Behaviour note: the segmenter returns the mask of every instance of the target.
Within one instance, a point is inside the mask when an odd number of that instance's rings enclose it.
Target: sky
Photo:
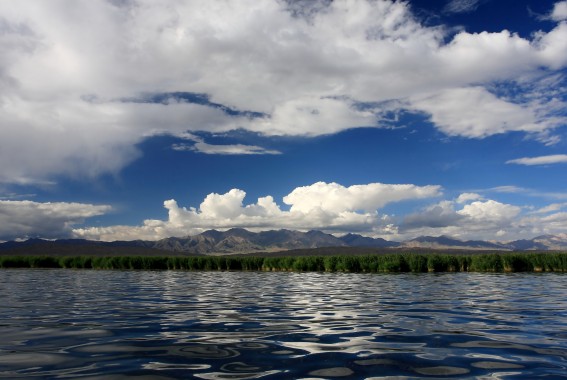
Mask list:
[[[229,0],[29,0],[0,2],[0,240],[79,238],[95,240],[151,240],[238,227],[256,231],[277,229],[318,230],[340,236],[349,232],[401,242],[422,235],[501,241],[532,238],[544,234],[567,234],[567,1],[527,0]]]

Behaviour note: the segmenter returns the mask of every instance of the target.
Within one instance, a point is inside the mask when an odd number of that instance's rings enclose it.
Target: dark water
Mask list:
[[[356,378],[567,378],[567,276],[556,274],[476,274],[472,273],[432,274],[345,274],[297,273],[53,270],[0,270],[0,378],[53,378],[118,379],[134,377],[158,379],[181,378],[221,379]]]

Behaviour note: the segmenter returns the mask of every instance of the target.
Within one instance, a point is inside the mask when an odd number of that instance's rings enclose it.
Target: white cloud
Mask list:
[[[362,211],[370,211],[378,209],[389,203],[409,199],[419,199],[433,197],[441,195],[441,187],[432,185],[421,187],[409,184],[388,184],[376,183],[346,187],[336,183],[329,183],[319,182],[309,186],[298,187],[283,199],[286,204],[291,205],[291,211],[307,213],[317,210],[333,212],[364,210]]]
[[[320,98],[311,97],[307,98],[302,97],[278,104],[271,111],[271,116],[251,121],[246,128],[269,135],[292,135],[315,136],[336,133],[351,128],[377,125],[378,118],[373,112],[357,110],[350,102],[344,99]]]
[[[567,63],[567,54],[565,54],[567,47],[567,23],[561,22],[558,26],[547,34],[541,33],[539,34],[539,38],[534,41],[534,44],[538,50],[539,59],[541,59],[542,63],[552,69],[559,69],[564,67]]]
[[[329,2],[306,7],[277,0],[214,2],[201,0],[192,2],[137,0],[120,2],[100,1],[30,1],[0,2],[0,51],[0,123],[3,129],[0,144],[0,182],[8,182],[17,178],[48,180],[59,174],[95,176],[118,171],[140,156],[135,146],[157,130],[174,134],[190,131],[223,132],[240,128],[268,135],[318,136],[361,126],[381,126],[382,108],[363,110],[356,107],[356,102],[409,102],[409,107],[429,113],[439,129],[450,135],[478,138],[510,131],[546,134],[561,122],[540,105],[518,103],[489,94],[485,89],[494,80],[525,80],[541,72],[552,73],[567,66],[567,25],[563,21],[548,33],[539,33],[530,40],[508,32],[449,35],[445,28],[420,25],[407,2],[354,0]],[[254,119],[243,114],[230,115],[218,108],[180,102],[163,104],[131,103],[120,101],[154,93],[169,93],[179,91],[208,94],[210,101],[236,110],[259,112],[268,116]],[[475,6],[475,2],[452,1],[453,7],[467,10]],[[554,20],[561,20],[564,1],[553,9]],[[241,146],[223,149],[246,153],[257,149]],[[443,100],[454,112],[441,109],[434,102]],[[458,111],[464,111],[468,121],[456,117]],[[223,150],[201,145],[203,151]],[[556,106],[565,109],[562,100]]]
[[[550,18],[555,21],[562,21],[567,20],[567,1],[559,1],[561,2],[556,2],[552,11],[550,15]]]
[[[462,193],[457,197],[456,202],[460,204],[462,203],[466,203],[470,201],[474,201],[482,199],[482,196],[478,194],[474,193]]]
[[[506,163],[511,164],[517,164],[530,166],[539,165],[545,165],[563,163],[567,163],[567,155],[563,154],[558,154],[556,155],[551,155],[535,157],[526,157],[507,161]]]
[[[428,95],[414,96],[410,101],[413,108],[430,114],[432,122],[447,135],[474,138],[480,138],[512,131],[521,131],[531,133],[542,133],[557,126],[556,119],[538,118],[536,110],[528,106],[523,106],[500,99],[481,87],[462,88],[448,89]]]
[[[521,211],[520,207],[506,204],[503,204],[493,200],[489,200],[485,201],[476,201],[466,205],[460,210],[457,213],[473,220],[477,221],[481,221],[484,223],[500,223],[512,221],[516,217],[518,216]]]
[[[75,203],[65,203],[61,202],[51,203],[44,203],[28,201],[0,200],[0,240],[8,240],[20,238],[42,237],[45,238],[59,238],[63,236],[70,236],[72,227],[77,224],[82,223],[85,219],[104,214],[110,211],[112,207],[105,205],[98,205]]]
[[[64,104],[49,101],[43,102],[26,101],[22,99],[4,99],[0,103],[0,123],[3,127],[3,135],[0,144],[0,181],[35,182],[45,182],[40,178],[59,173],[70,175],[84,174],[91,177],[106,172],[116,172],[139,155],[133,144],[141,140],[141,136],[134,135],[128,128],[115,124],[115,119],[121,110],[111,104],[97,104],[93,105],[80,101],[69,101]]]
[[[312,185],[294,189],[290,194],[283,198],[285,204],[291,206],[289,211],[282,210],[271,196],[259,198],[256,203],[244,205],[245,191],[233,189],[224,194],[210,193],[197,208],[179,207],[175,200],[168,200],[163,203],[168,212],[168,220],[146,220],[142,226],[119,226],[82,228],[73,230],[76,236],[92,239],[110,240],[121,239],[157,239],[172,236],[184,236],[212,228],[223,229],[241,227],[253,230],[260,230],[285,228],[299,230],[318,229],[331,232],[373,231],[388,228],[389,218],[385,215],[378,215],[378,209],[390,203],[406,200],[429,198],[439,196],[441,190],[439,186],[393,185],[376,183],[346,187],[335,183],[318,182]]]
[[[204,219],[230,219],[238,217],[241,213],[242,203],[246,194],[244,191],[237,189],[233,189],[223,195],[214,193],[208,195],[200,205],[200,211]],[[178,208],[174,200],[168,201],[170,206],[169,211]]]

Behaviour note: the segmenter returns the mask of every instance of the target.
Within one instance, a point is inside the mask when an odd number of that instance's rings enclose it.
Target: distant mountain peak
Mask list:
[[[478,240],[471,240],[465,241],[444,235],[438,236],[421,236],[401,243],[380,238],[372,238],[353,233],[349,233],[338,238],[330,234],[317,230],[303,232],[285,229],[254,232],[241,228],[233,228],[225,231],[211,230],[192,236],[167,238],[156,241],[142,241],[144,240],[106,242],[77,239],[47,240],[35,238],[24,241],[11,241],[0,244],[0,251],[15,249],[24,250],[31,246],[35,250],[39,250],[43,247],[55,248],[62,247],[95,247],[102,249],[108,247],[155,249],[164,250],[186,254],[213,254],[250,253],[254,252],[328,247],[411,248],[478,250],[567,250],[567,234],[549,235],[541,235],[531,239],[524,239],[503,243]]]
[[[452,248],[461,249],[483,249],[504,250],[509,248],[502,244],[489,242],[488,241],[472,240],[465,241],[445,235],[442,235],[437,237],[429,236],[422,236],[409,240],[401,245],[409,247],[434,248],[439,248],[448,249]]]
[[[370,247],[381,248],[396,247],[400,245],[400,243],[386,240],[381,238],[373,238],[367,237],[357,234],[349,233],[339,238],[348,246],[359,247]]]

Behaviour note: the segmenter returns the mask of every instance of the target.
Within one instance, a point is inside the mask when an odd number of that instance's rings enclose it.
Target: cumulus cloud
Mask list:
[[[392,203],[410,200],[437,198],[442,195],[440,187],[373,183],[347,187],[334,183],[319,182],[308,186],[296,188],[283,198],[283,203],[290,207],[285,209],[270,196],[260,197],[253,203],[245,204],[246,193],[239,189],[233,189],[223,194],[213,193],[207,195],[197,207],[182,207],[173,199],[163,202],[168,214],[166,219],[148,219],[138,226],[116,225],[100,227],[77,227],[90,218],[110,212],[111,206],[74,203],[48,203],[14,200],[0,200],[0,240],[8,240],[35,237],[50,238],[71,237],[99,240],[156,240],[168,237],[192,235],[211,229],[223,230],[235,227],[240,227],[255,231],[285,228],[304,231],[315,229],[339,235],[349,232],[400,241],[423,235],[447,235],[462,239],[509,240],[545,234],[558,234],[567,233],[567,222],[566,203],[556,203],[537,209],[519,206],[481,198],[477,194],[463,193],[454,200],[442,200],[413,213],[398,217],[382,213],[381,209]]]
[[[499,223],[510,222],[517,216],[518,216],[521,210],[518,206],[503,204],[493,200],[489,200],[485,201],[476,201],[466,205],[460,210],[457,213],[475,221],[481,221],[484,223]]]
[[[393,240],[403,240],[425,235],[430,236],[439,236],[444,235],[466,240],[487,240],[508,241],[533,237],[546,234],[561,235],[567,233],[567,214],[564,210],[567,203],[556,203],[531,211],[534,207],[524,207],[500,202],[491,199],[483,200],[465,199],[470,197],[465,193],[454,201],[443,201],[429,206],[417,212],[405,216],[396,228],[392,230],[389,236]]]
[[[520,208],[516,206],[503,204],[490,199],[486,201],[476,201],[462,206],[460,210],[455,210],[456,202],[448,201],[443,201],[438,204],[431,206],[420,212],[406,217],[404,223],[408,228],[421,227],[435,227],[462,226],[470,224],[471,228],[483,223],[499,223],[508,222],[520,213]],[[484,224],[484,228],[489,227]]]
[[[110,240],[121,239],[157,239],[172,236],[184,236],[212,228],[225,229],[236,227],[241,227],[253,230],[279,229],[284,228],[300,230],[320,229],[329,232],[375,231],[388,228],[390,220],[386,215],[380,215],[377,210],[388,204],[406,200],[430,198],[442,195],[440,186],[419,186],[407,184],[387,184],[375,183],[346,187],[336,183],[319,182],[312,185],[297,188],[283,198],[283,202],[291,207],[288,212],[284,210],[269,196],[259,198],[256,203],[244,205],[245,192],[239,189],[233,189],[224,194],[212,193],[206,196],[198,209],[193,207],[188,208],[180,207],[175,200],[168,200],[163,203],[168,212],[168,220],[146,220],[142,226],[120,226],[83,228],[74,230],[75,235],[92,239]]]
[[[413,14],[407,2],[369,0],[301,2],[239,0],[212,4],[208,1],[179,2],[174,0],[90,1],[73,2],[32,0],[23,2],[0,2],[0,43],[0,123],[4,132],[0,141],[0,181],[44,181],[61,174],[94,176],[118,171],[141,155],[135,146],[157,131],[177,134],[186,131],[224,132],[240,128],[267,135],[317,136],[362,126],[382,127],[383,106],[363,110],[358,102],[378,104],[388,101],[430,114],[434,124],[447,135],[477,138],[510,131],[545,134],[562,122],[540,107],[498,97],[485,90],[493,81],[520,80],[563,69],[567,63],[567,24],[561,22],[549,32],[539,32],[529,40],[509,32],[471,34],[463,31],[453,36],[442,27],[423,26]],[[181,91],[207,95],[208,102],[197,103],[179,98],[159,103],[127,101],[148,94],[166,94]],[[205,153],[266,152],[245,144],[223,148],[200,145],[195,148]],[[452,11],[468,11],[478,5],[477,1],[450,1]],[[559,2],[551,12],[555,21],[561,21],[565,2]],[[444,111],[435,102],[448,102]],[[556,107],[566,108],[561,100]]]
[[[100,240],[156,240],[167,237],[196,234],[208,229],[225,229],[240,227],[256,231],[283,228],[298,230],[316,229],[338,234],[356,232],[368,236],[381,237],[393,240],[403,240],[422,235],[447,235],[463,239],[514,239],[545,234],[567,233],[564,209],[567,203],[555,203],[539,209],[525,208],[492,200],[475,193],[462,193],[453,200],[442,200],[419,211],[398,217],[381,213],[380,210],[391,203],[409,200],[428,199],[442,196],[441,187],[433,185],[425,186],[374,183],[346,187],[336,183],[317,182],[311,185],[296,188],[283,198],[283,204],[290,206],[287,211],[270,196],[260,197],[255,203],[245,204],[246,193],[239,189],[233,189],[223,194],[209,193],[197,207],[182,207],[173,199],[163,202],[168,214],[167,219],[149,219],[137,226],[119,225],[100,227],[75,227],[87,219],[110,212],[111,206],[74,203],[47,203],[13,200],[0,200],[0,240],[34,237],[54,238],[67,236]]]
[[[298,187],[283,199],[286,204],[291,205],[291,212],[296,211],[306,213],[316,210],[322,210],[332,212],[339,212],[344,210],[353,211],[359,210],[368,211],[375,210],[384,206],[389,203],[400,201],[406,199],[419,199],[442,195],[440,186],[435,185],[425,186],[417,186],[409,184],[389,184],[375,183],[364,185],[354,185],[349,187],[345,187],[336,183],[329,183],[319,182],[312,185],[303,187]]]
[[[551,155],[535,157],[527,157],[516,159],[510,160],[505,163],[509,164],[516,164],[529,166],[542,165],[556,164],[561,163],[567,163],[567,155],[561,154]]]
[[[20,238],[30,238],[34,237],[49,238],[59,238],[63,236],[71,236],[73,226],[80,223],[84,222],[85,219],[104,214],[110,211],[112,207],[105,205],[98,205],[75,203],[66,203],[62,202],[50,203],[43,203],[30,201],[0,200],[0,240],[10,240]]]

